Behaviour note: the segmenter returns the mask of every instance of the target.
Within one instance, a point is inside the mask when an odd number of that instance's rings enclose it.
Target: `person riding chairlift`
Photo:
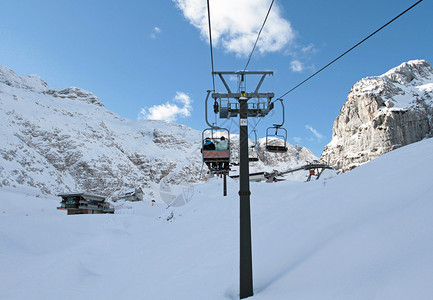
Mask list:
[[[215,149],[215,144],[212,142],[210,138],[206,138],[204,143],[203,145],[203,149],[206,150],[215,150],[216,148]]]
[[[218,142],[216,146],[216,150],[228,150],[228,145],[227,141],[224,136],[221,136],[220,141]]]
[[[228,143],[224,136],[221,136],[220,140],[217,144],[216,146],[216,150],[224,151],[228,150]],[[228,169],[228,164],[226,163],[219,162],[218,165],[220,170],[224,169]]]
[[[204,142],[203,147],[201,151],[202,153],[203,151],[204,150],[214,150],[216,149],[215,145],[211,140],[211,139],[207,137]],[[215,168],[216,166],[216,164],[214,163],[211,164],[211,162],[206,162],[206,164],[208,167],[209,168]]]

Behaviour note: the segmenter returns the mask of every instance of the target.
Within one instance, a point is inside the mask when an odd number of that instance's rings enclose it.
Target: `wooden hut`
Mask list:
[[[114,209],[110,207],[110,204],[105,202],[106,198],[103,196],[91,194],[83,192],[76,193],[71,193],[59,194],[58,196],[62,198],[61,202],[61,206],[56,209],[63,210],[67,210],[67,215],[82,214],[95,214],[114,213]]]
[[[119,200],[132,201],[142,201],[143,199],[144,194],[143,190],[139,187],[138,188],[134,188],[127,191],[123,195],[119,197]]]

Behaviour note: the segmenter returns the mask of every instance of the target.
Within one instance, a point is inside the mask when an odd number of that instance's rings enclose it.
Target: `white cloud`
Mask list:
[[[303,63],[298,60],[293,60],[290,64],[291,70],[294,72],[302,72],[304,69]]]
[[[210,2],[212,33],[213,44],[216,46],[220,45],[229,52],[235,53],[239,56],[247,56],[251,51],[270,5],[271,1],[255,0],[219,0]],[[294,40],[295,34],[290,23],[281,16],[281,12],[277,4],[274,4],[265,26],[262,32],[256,49],[261,53],[274,52],[281,50],[290,42]],[[206,1],[200,0],[172,0],[174,2],[191,24],[200,30],[201,37],[207,41],[209,40],[208,29],[207,8]]]
[[[321,134],[315,129],[311,126],[309,125],[305,125],[305,128],[314,134],[317,139],[319,139],[319,140],[324,138],[325,137]]]
[[[308,54],[316,54],[317,52],[316,48],[315,48],[314,44],[310,44],[307,46],[302,47],[301,51],[303,52],[301,53]]]
[[[181,92],[177,92],[176,95],[171,102],[169,101],[164,104],[159,105],[155,105],[149,108],[143,108],[140,112],[139,120],[140,119],[157,120],[161,120],[173,122],[177,120],[178,117],[190,117],[192,109],[191,103],[192,101],[189,96],[185,93]],[[176,102],[182,105],[176,104]]]
[[[161,28],[160,28],[156,26],[153,29],[151,35],[150,33],[150,37],[155,39],[159,33],[160,34],[162,32]]]

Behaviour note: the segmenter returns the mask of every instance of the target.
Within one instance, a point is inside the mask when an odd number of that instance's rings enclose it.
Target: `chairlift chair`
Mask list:
[[[256,154],[251,155],[249,157],[249,161],[251,162],[255,162],[259,161],[258,155]],[[252,146],[251,149],[255,150],[251,152],[255,153],[256,150],[253,148],[256,146]]]
[[[284,108],[283,99],[277,99],[277,101],[280,101],[282,106],[282,119],[283,119],[281,124],[275,124],[274,123],[272,127],[267,128],[266,133],[266,149],[268,152],[279,153],[286,153],[288,149],[287,146],[287,131],[286,129],[282,127],[284,123],[285,119],[285,112]],[[283,140],[283,143],[279,142],[278,140],[272,139],[270,138],[275,138]],[[275,133],[269,132],[271,130],[275,130]]]
[[[266,149],[268,152],[277,153],[285,153],[288,151],[287,144],[287,131],[285,128],[281,127],[278,125],[274,124],[274,126],[267,128],[266,135]],[[275,133],[273,133],[268,131],[275,129]],[[271,139],[275,138],[279,140]]]
[[[206,129],[202,131],[202,156],[203,162],[207,165],[211,172],[223,172],[229,170],[230,158],[230,133],[228,129],[216,127]],[[227,149],[218,149],[218,145],[222,140],[223,136],[227,141]],[[205,143],[208,138],[215,146],[215,149],[205,149]]]

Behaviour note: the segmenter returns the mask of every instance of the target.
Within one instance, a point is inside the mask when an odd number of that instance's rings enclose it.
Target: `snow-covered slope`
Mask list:
[[[380,76],[364,78],[353,86],[341,110],[340,114],[334,122],[332,140],[325,148],[321,158],[326,163],[336,168],[345,171],[349,170],[394,149],[423,139],[432,136],[433,130],[433,68],[426,60],[414,60],[402,64]]]
[[[32,189],[37,194],[53,194],[74,190],[80,190],[109,196],[118,194],[133,187],[141,186],[145,193],[145,200],[158,199],[159,193],[155,193],[162,178],[168,183],[178,184],[198,182],[202,165],[200,152],[201,138],[200,132],[184,126],[160,121],[135,121],[124,119],[106,109],[98,98],[91,93],[75,87],[59,90],[51,89],[39,76],[18,76],[10,69],[0,66],[0,166],[0,186],[8,186]],[[271,155],[266,157],[266,163],[258,163],[255,167],[263,169],[267,164],[271,168],[278,168],[279,162],[283,168],[315,159],[314,155],[303,147],[293,148],[292,152],[288,155],[276,158]],[[236,147],[236,136],[232,144]]]
[[[289,181],[274,183],[251,183],[253,253],[254,299],[339,299],[424,300],[431,299],[433,287],[433,210],[431,174],[433,167],[433,139],[428,139],[390,152],[350,172],[335,177],[307,183]],[[228,197],[221,197],[221,181],[215,178],[203,184],[195,185],[192,200],[185,206],[167,209],[161,204],[151,205],[147,202],[120,204],[115,215],[86,215],[68,216],[62,211],[56,211],[57,200],[36,198],[0,188],[0,299],[28,299],[238,299],[239,283],[238,187],[236,182],[228,181]]]

